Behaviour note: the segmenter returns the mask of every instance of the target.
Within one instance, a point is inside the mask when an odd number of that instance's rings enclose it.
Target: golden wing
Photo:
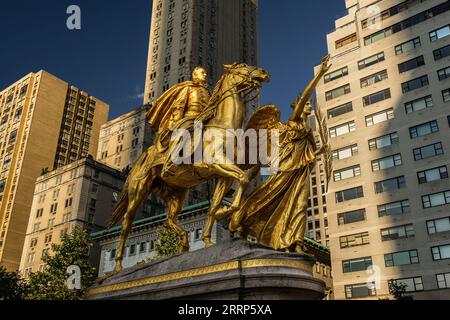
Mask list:
[[[318,125],[319,133],[321,140],[321,144],[324,149],[323,156],[323,160],[326,177],[326,192],[328,192],[328,188],[331,180],[333,169],[333,161],[331,149],[331,145],[329,139],[327,121],[326,117],[322,115],[321,109],[314,103],[314,110],[316,118]]]
[[[274,105],[268,105],[258,108],[249,121],[246,129],[253,129],[257,130],[264,129],[270,130],[276,126],[276,124],[280,122],[280,117],[281,111]]]

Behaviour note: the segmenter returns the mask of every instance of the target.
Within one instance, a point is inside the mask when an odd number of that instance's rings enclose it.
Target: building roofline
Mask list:
[[[305,245],[312,251],[316,254],[317,258],[321,261],[330,262],[330,249],[313,240],[305,237]],[[156,216],[135,221],[132,226],[132,230],[144,227],[148,227],[152,225],[156,225],[164,221],[167,217],[167,213],[166,213]],[[119,235],[121,231],[121,226],[116,226],[111,228],[96,232],[90,235],[93,240],[100,240],[112,236]],[[205,201],[200,203],[184,207],[180,213],[180,217],[186,216],[195,213],[192,211],[198,211],[209,207],[211,201]],[[229,204],[227,200],[223,200],[225,204]]]

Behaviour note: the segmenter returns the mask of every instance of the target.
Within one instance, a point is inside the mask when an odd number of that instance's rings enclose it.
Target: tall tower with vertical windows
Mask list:
[[[450,270],[447,263],[450,258],[450,184],[448,172],[450,165],[450,0],[409,0],[405,1],[385,0],[345,0],[348,14],[336,21],[336,29],[327,36],[329,54],[332,58],[332,68],[317,88],[318,103],[327,112],[334,159],[334,174],[327,200],[331,254],[336,299],[375,299],[390,295],[389,282],[406,283],[408,293],[419,299],[450,299]]]
[[[34,186],[37,178],[44,173],[51,170],[96,153],[100,126],[107,121],[109,109],[108,105],[44,71],[31,73],[0,92],[0,110],[1,114],[0,135],[0,150],[1,154],[0,175],[0,265],[14,271],[18,269],[33,198]]]
[[[258,0],[153,0],[151,27],[144,104],[150,104],[154,101],[165,91],[177,83],[190,80],[193,69],[197,66],[202,66],[208,71],[208,84],[212,89],[223,73],[223,64],[231,64],[235,62],[243,62],[253,65],[258,65]]]

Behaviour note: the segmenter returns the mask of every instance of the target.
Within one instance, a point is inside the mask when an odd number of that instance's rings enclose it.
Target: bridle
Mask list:
[[[255,67],[249,74],[244,76],[240,73],[236,72],[232,69],[233,70],[228,70],[227,75],[233,75],[243,77],[242,81],[235,84],[230,88],[224,91],[221,96],[217,103],[218,106],[221,103],[226,99],[236,94],[244,93],[244,105],[258,98],[260,94],[260,87],[254,79],[253,81],[254,73],[259,70]],[[253,98],[246,100],[246,97],[250,95],[254,89],[257,92]],[[230,91],[234,90],[238,87],[245,84],[245,83],[249,83],[247,85],[233,93],[230,93]]]

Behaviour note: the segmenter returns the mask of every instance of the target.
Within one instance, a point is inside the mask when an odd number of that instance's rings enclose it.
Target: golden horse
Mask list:
[[[178,225],[176,220],[188,191],[192,188],[212,179],[216,179],[216,186],[208,216],[208,220],[203,235],[203,240],[206,246],[212,245],[211,236],[212,227],[215,221],[234,212],[240,207],[243,194],[249,182],[248,176],[238,165],[230,163],[208,163],[175,165],[175,174],[171,176],[162,176],[163,163],[159,163],[156,159],[164,158],[171,155],[161,155],[155,146],[148,149],[138,160],[129,174],[111,220],[111,224],[116,224],[123,218],[119,247],[117,251],[115,272],[122,271],[122,263],[125,245],[129,234],[138,208],[148,197],[152,193],[161,198],[167,205],[167,223],[181,238],[183,252],[189,251],[188,233]],[[207,109],[198,118],[203,122],[205,134],[209,131],[218,132],[225,132],[230,129],[242,129],[245,113],[245,104],[242,93],[248,94],[260,89],[261,84],[270,80],[270,76],[268,72],[262,69],[244,64],[225,65],[226,72],[217,84]],[[223,199],[234,181],[239,181],[239,187],[231,207],[227,208],[220,208]],[[208,141],[203,141],[203,150],[208,147]],[[218,136],[224,138],[227,134],[223,134]]]

